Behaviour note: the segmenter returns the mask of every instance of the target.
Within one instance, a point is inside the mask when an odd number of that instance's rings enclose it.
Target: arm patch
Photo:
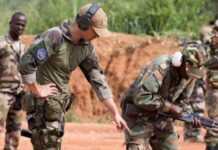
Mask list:
[[[48,59],[48,52],[46,48],[43,40],[39,41],[33,48],[34,49],[34,53],[33,55],[36,63],[39,64],[40,64],[44,62]]]
[[[43,61],[47,59],[48,57],[48,53],[46,49],[44,48],[40,48],[36,50],[35,54],[35,58],[39,61]]]

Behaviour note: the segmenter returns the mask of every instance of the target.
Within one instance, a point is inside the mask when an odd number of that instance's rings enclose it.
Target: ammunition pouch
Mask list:
[[[64,115],[63,113],[61,118],[58,119],[61,121],[53,121],[49,122],[51,121],[46,121],[47,130],[48,134],[52,135],[56,135],[58,137],[62,137],[64,134],[64,121],[65,123],[64,119]],[[52,127],[53,129],[51,130],[47,128]]]
[[[127,103],[126,105],[125,103],[125,107],[123,111],[123,115],[129,117],[135,117],[133,118],[138,117],[153,117],[157,115],[157,112],[155,111],[147,111],[142,108],[136,106],[136,105],[130,103]]]
[[[37,128],[43,128],[45,127],[45,123],[44,110],[45,110],[44,107],[45,105],[44,104],[45,102],[41,100],[35,99],[29,99],[33,102],[29,103],[33,105],[28,105],[32,107],[31,108],[27,113],[27,119],[28,125],[31,130]],[[38,105],[37,109],[36,106],[36,105]],[[41,104],[36,104],[39,103]]]
[[[51,97],[48,97],[47,100],[40,100],[40,98],[34,97],[34,96],[30,94],[31,95],[27,95],[25,102],[27,114],[27,119],[29,124],[31,124],[35,127],[41,127],[45,126],[45,122],[54,122],[52,121],[64,122],[63,119],[64,114],[70,107],[73,101],[75,96],[72,94],[73,95],[67,94],[59,94],[55,96]]]

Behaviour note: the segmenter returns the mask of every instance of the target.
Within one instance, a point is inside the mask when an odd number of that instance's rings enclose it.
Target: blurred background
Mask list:
[[[135,78],[142,67],[156,57],[165,54],[171,54],[180,49],[180,42],[184,39],[198,39],[202,26],[206,26],[211,22],[218,18],[218,0],[94,0],[4,0],[0,0],[0,35],[6,34],[8,30],[8,23],[11,16],[15,11],[22,11],[27,15],[28,19],[27,28],[22,39],[25,44],[30,45],[35,35],[47,30],[48,28],[59,25],[66,19],[73,19],[76,15],[79,8],[84,4],[92,2],[99,2],[107,14],[109,19],[109,29],[114,32],[113,36],[104,38],[100,38],[92,41],[98,53],[102,67],[103,68],[114,95],[114,99],[119,109],[121,99],[123,94]],[[87,149],[86,142],[88,145],[88,149],[100,150],[123,149],[124,143],[121,133],[117,133],[111,125],[99,125],[94,123],[111,123],[111,118],[106,109],[98,99],[95,93],[79,69],[76,69],[72,74],[69,84],[76,96],[71,109],[66,113],[66,121],[71,122],[79,122],[79,124],[72,124],[68,123],[66,127],[66,133],[63,146],[63,150],[69,150],[73,149],[82,150]],[[204,149],[204,144],[182,143],[182,149],[185,150],[195,149],[200,150]],[[22,138],[20,150],[32,149],[29,140]],[[3,135],[0,135],[0,150],[3,145]],[[183,135],[180,127],[179,132],[181,136]]]
[[[198,35],[199,27],[204,24],[213,19],[217,18],[218,14],[217,8],[218,8],[218,0],[95,0],[95,2],[99,2],[102,6],[109,16],[109,22],[111,31],[139,34],[160,35],[169,35],[184,36],[197,37]],[[43,31],[48,28],[59,24],[65,19],[71,18],[75,16],[77,11],[80,6],[84,4],[89,2],[93,2],[93,0],[0,0],[0,8],[1,12],[0,23],[0,34],[7,32],[8,21],[12,13],[19,10],[27,14],[28,18],[28,27],[26,33],[29,34],[36,34]]]

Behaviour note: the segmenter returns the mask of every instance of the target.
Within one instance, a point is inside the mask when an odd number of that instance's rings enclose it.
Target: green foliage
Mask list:
[[[195,36],[200,26],[211,18],[209,11],[204,9],[205,5],[206,5],[208,0],[154,0],[156,1],[148,0],[140,0],[136,1],[128,0],[118,0],[112,0],[107,3],[106,7],[110,18],[110,27],[116,31],[120,31],[130,33],[134,33],[138,34],[143,33],[151,34],[151,35],[168,33],[174,31],[186,32],[191,36]]]
[[[217,12],[218,5],[218,1],[216,0],[208,0],[206,4],[205,5],[204,9],[206,10],[204,11],[209,11],[213,14],[211,15],[215,17],[212,19],[217,19],[218,17],[218,10]]]
[[[31,33],[36,33],[41,32],[53,26],[59,25],[63,20],[74,17],[80,5],[83,4],[83,0],[49,0],[45,1],[39,0],[40,1],[36,1],[36,3],[29,3],[27,12],[28,11],[31,15],[29,18],[29,26],[28,31]]]
[[[86,3],[96,1],[101,3],[104,9],[107,13],[109,17],[109,25],[110,29],[114,31],[138,34],[163,35],[173,34],[176,35],[185,35],[193,37],[196,37],[200,26],[207,23],[209,20],[214,18],[218,16],[216,9],[218,5],[218,2],[215,0],[103,0],[45,0],[47,1],[41,0],[0,0],[0,8],[2,14],[0,20],[0,32],[1,34],[7,31],[8,21],[13,12],[20,10],[27,14],[28,20],[27,33],[32,34],[36,34],[45,30],[53,26],[59,25],[63,20],[75,17],[77,11],[80,6]]]

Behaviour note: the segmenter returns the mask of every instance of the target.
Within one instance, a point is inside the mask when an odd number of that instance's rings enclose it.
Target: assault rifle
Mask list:
[[[172,118],[173,119],[182,121],[188,123],[192,123],[194,119],[198,119],[203,127],[205,128],[209,128],[216,129],[218,130],[218,122],[214,120],[204,116],[199,116],[199,115],[195,113],[191,113],[189,114],[185,113],[178,117],[172,114],[161,112],[157,112],[156,111],[155,116],[160,117]],[[146,116],[150,114],[151,114],[151,112],[147,112],[141,108],[139,108],[136,106],[132,104],[126,104],[125,111],[124,113],[128,116],[137,117],[141,117]],[[154,113],[153,114],[154,116]]]
[[[204,116],[201,116],[195,113],[187,114],[182,114],[181,116],[177,117],[174,116],[170,114],[164,113],[160,113],[160,116],[168,117],[171,118],[182,121],[188,123],[192,123],[195,118],[199,120],[201,124],[204,128],[211,128],[218,129],[218,122],[214,120]]]

